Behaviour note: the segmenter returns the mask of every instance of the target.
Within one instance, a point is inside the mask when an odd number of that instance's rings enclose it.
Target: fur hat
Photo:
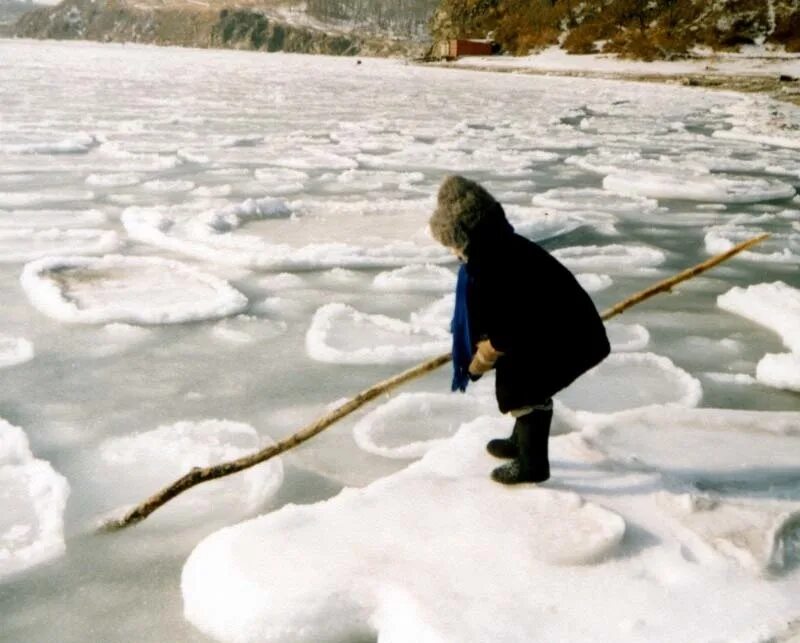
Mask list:
[[[443,181],[438,192],[437,206],[430,219],[429,224],[433,237],[445,246],[461,249],[466,248],[475,229],[488,223],[498,223],[506,221],[502,206],[478,183],[457,175],[449,175]]]

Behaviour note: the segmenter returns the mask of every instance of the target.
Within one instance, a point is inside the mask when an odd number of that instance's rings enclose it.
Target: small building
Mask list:
[[[492,40],[482,39],[451,39],[439,43],[437,47],[437,52],[439,56],[443,58],[454,59],[463,56],[488,56],[493,54],[496,50],[495,44]]]

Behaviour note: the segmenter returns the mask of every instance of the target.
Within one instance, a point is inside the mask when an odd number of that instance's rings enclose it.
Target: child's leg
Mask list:
[[[552,418],[552,401],[548,400],[541,404],[535,405],[531,412],[518,418],[515,425],[515,434],[517,439],[518,455],[512,462],[497,468],[492,473],[492,479],[505,484],[514,484],[524,482],[542,482],[550,478],[548,447],[550,426]]]
[[[511,435],[507,438],[491,439],[486,446],[487,451],[492,455],[499,458],[505,458],[510,459],[517,458],[519,454],[518,435],[520,424],[519,419],[532,411],[534,407],[525,407],[513,410],[509,412],[515,419],[515,423]]]

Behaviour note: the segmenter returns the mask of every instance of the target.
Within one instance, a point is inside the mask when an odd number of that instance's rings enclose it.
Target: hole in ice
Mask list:
[[[111,508],[140,501],[196,467],[207,467],[248,455],[273,443],[270,439],[258,435],[251,425],[225,420],[209,419],[198,421],[185,421],[159,427],[153,430],[107,439],[98,447],[99,457],[92,466],[91,479],[96,481],[113,480],[116,484],[102,488],[102,502]],[[153,521],[165,516],[171,519],[196,519],[198,513],[242,515],[258,509],[277,492],[283,481],[283,464],[278,457],[234,475],[198,485],[171,501],[153,515]]]
[[[306,348],[310,357],[322,362],[357,364],[381,364],[426,359],[448,350],[450,346],[450,334],[445,330],[434,328],[421,328],[404,321],[382,315],[375,315],[363,313],[343,303],[332,303],[319,308],[315,314],[306,335]]]
[[[665,357],[649,353],[618,353],[611,355],[602,363],[584,375],[558,395],[561,402],[573,410],[607,413],[657,404],[676,404],[684,406],[697,406],[702,396],[701,383]]]
[[[247,306],[247,299],[225,281],[178,262],[152,257],[128,257],[109,255],[102,258],[76,257],[46,258],[26,265],[21,280],[24,291],[32,303],[44,313],[61,321],[87,323],[126,322],[148,324],[174,323],[219,318],[242,311]]]
[[[426,264],[422,265],[408,266],[394,270],[379,273],[373,280],[373,288],[385,291],[412,291],[435,292],[446,292],[454,289],[456,280],[454,273],[449,269],[439,266]]]
[[[51,255],[74,254],[103,254],[116,251],[121,245],[118,235],[112,231],[88,229],[70,229],[62,230],[55,228],[40,230],[21,229],[0,229],[0,263],[25,262]]]
[[[358,446],[368,452],[391,458],[408,459],[420,457],[443,440],[453,436],[460,425],[480,415],[493,413],[496,409],[493,398],[431,393],[403,393],[364,416],[353,428],[353,435]]]
[[[0,334],[0,368],[16,365],[29,361],[34,357],[34,348],[30,341],[23,338],[18,338]]]
[[[49,463],[34,458],[29,449],[27,439],[22,430],[0,419],[0,578],[38,564],[61,554],[64,550],[63,515],[69,490],[66,480],[52,469]]]

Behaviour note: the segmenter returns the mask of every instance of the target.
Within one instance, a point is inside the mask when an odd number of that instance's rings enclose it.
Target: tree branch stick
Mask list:
[[[122,518],[109,520],[99,528],[103,531],[116,531],[142,521],[158,508],[183,492],[201,483],[233,474],[266,461],[305,442],[373,399],[438,368],[452,360],[451,353],[438,356],[390,378],[375,384],[292,435],[264,449],[239,459],[204,468],[196,467],[128,512]],[[728,259],[738,253],[766,239],[770,235],[764,234],[739,244],[725,252],[637,293],[603,312],[601,318],[606,320],[643,301],[661,292],[669,291],[674,285],[692,278]]]

